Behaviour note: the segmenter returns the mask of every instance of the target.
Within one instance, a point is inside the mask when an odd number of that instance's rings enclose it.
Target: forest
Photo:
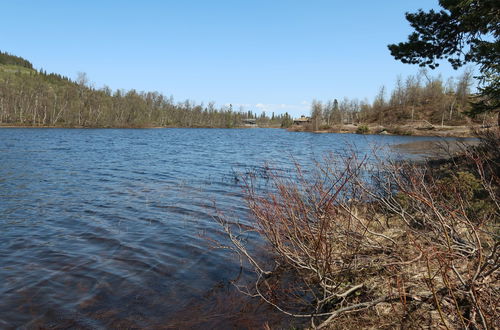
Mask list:
[[[79,73],[75,80],[55,73],[48,73],[42,69],[36,70],[28,60],[0,51],[0,125],[7,126],[74,127],[200,127],[231,128],[244,126],[243,119],[253,118],[260,127],[289,127],[293,125],[293,118],[287,113],[275,115],[263,112],[259,114],[243,109],[233,109],[232,105],[216,107],[214,102],[197,104],[189,100],[182,102],[175,102],[173,97],[157,92],[145,92],[133,90],[112,90],[108,87],[94,88],[85,73]],[[327,129],[344,124],[399,125],[415,121],[424,121],[436,125],[464,125],[471,120],[464,114],[470,109],[471,89],[474,80],[472,69],[467,69],[457,78],[444,79],[440,76],[432,76],[423,68],[418,74],[406,77],[397,76],[394,89],[389,92],[382,86],[372,103],[367,99],[333,99],[327,102],[313,101],[311,107],[312,125],[307,129],[314,130]],[[476,120],[485,122],[486,115]]]
[[[462,125],[467,123],[468,118],[465,113],[470,109],[471,89],[473,82],[473,73],[471,69],[467,69],[457,78],[450,77],[445,81],[440,75],[432,77],[427,70],[421,69],[418,74],[405,77],[397,76],[393,90],[388,92],[385,86],[380,87],[379,91],[373,101],[343,98],[340,102],[336,99],[325,102],[313,101],[311,108],[311,115],[315,129],[328,128],[335,125],[364,123],[369,124],[390,125],[422,120],[439,125]]]
[[[79,73],[75,80],[53,73],[48,73],[41,69],[36,71],[30,62],[22,58],[0,51],[0,125],[25,126],[86,127],[200,127],[229,128],[243,126],[242,119],[254,118],[259,126],[280,126],[282,122],[291,122],[291,117],[287,114],[277,115],[257,114],[250,111],[233,110],[232,105],[216,108],[214,103],[198,104],[188,100],[176,103],[172,96],[168,97],[158,92],[139,92],[135,90],[112,90],[108,87],[97,89],[91,85],[86,73]]]

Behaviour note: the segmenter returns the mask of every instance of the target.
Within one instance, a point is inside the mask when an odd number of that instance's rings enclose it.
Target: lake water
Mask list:
[[[0,328],[71,328],[96,329],[103,328],[254,327],[260,325],[269,309],[258,301],[240,299],[227,282],[239,275],[239,264],[227,250],[212,249],[206,238],[224,239],[220,230],[212,220],[214,200],[218,209],[242,221],[250,221],[236,174],[264,170],[268,166],[290,169],[291,157],[306,166],[328,152],[346,153],[350,145],[355,145],[360,153],[367,152],[374,145],[390,145],[434,138],[414,137],[295,133],[277,129],[83,129],[4,129],[0,133]]]

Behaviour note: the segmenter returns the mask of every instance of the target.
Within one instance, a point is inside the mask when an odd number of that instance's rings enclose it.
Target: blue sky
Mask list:
[[[141,91],[158,91],[179,101],[187,99],[207,103],[213,100],[219,106],[231,103],[236,110],[241,106],[248,110],[281,113],[287,111],[295,116],[308,113],[310,102],[315,99],[324,101],[335,98],[367,98],[371,101],[383,84],[391,90],[397,75],[406,76],[418,72],[419,67],[403,64],[394,60],[387,49],[387,44],[405,40],[411,30],[404,17],[404,12],[438,7],[437,0],[336,1],[310,0],[225,1],[215,0],[196,1],[192,0],[86,1],[13,0],[2,2],[0,49],[27,58],[38,68],[75,78],[78,72],[86,72],[91,82],[98,88],[106,85],[112,88],[135,89]],[[460,75],[448,65],[443,65],[433,73],[447,77]]]

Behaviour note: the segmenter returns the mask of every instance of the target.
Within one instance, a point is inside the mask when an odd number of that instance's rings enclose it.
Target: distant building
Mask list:
[[[312,122],[311,118],[303,115],[300,118],[294,119],[293,123],[295,124],[293,125],[304,125]]]
[[[247,126],[252,127],[257,126],[256,121],[256,119],[246,118],[248,119],[242,119],[244,125]]]

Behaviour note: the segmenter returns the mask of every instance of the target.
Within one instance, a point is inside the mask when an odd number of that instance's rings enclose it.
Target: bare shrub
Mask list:
[[[391,328],[395,326],[414,327],[426,326],[452,328],[494,328],[498,326],[499,276],[499,192],[498,165],[480,148],[473,150],[465,150],[460,162],[451,162],[437,168],[409,163],[379,162],[375,166],[365,158],[359,160],[354,152],[348,157],[336,158],[332,156],[317,164],[314,173],[305,173],[297,164],[295,176],[283,176],[270,171],[271,189],[264,192],[257,189],[254,179],[250,178],[244,184],[247,204],[255,219],[255,226],[241,226],[221,215],[216,218],[232,242],[231,248],[255,270],[255,283],[235,283],[241,292],[262,299],[284,313],[299,318],[309,319],[313,328],[374,326]],[[272,263],[255,256],[244,243],[247,232],[257,232],[268,245]]]
[[[484,169],[491,166],[481,155],[474,152],[468,152],[464,154],[467,164],[475,167],[468,171],[455,165],[435,170],[425,167],[406,164],[399,166],[393,166],[388,178],[383,178],[383,183],[390,182],[396,192],[383,197],[378,197],[378,201],[395,216],[403,220],[406,232],[413,237],[412,248],[423,253],[422,263],[414,265],[415,269],[406,275],[415,280],[411,285],[417,290],[414,294],[422,298],[430,291],[433,300],[432,307],[438,312],[442,327],[493,328],[498,325],[498,302],[500,291],[498,286],[499,248],[498,224],[499,210],[498,178],[491,171],[487,177]]]

